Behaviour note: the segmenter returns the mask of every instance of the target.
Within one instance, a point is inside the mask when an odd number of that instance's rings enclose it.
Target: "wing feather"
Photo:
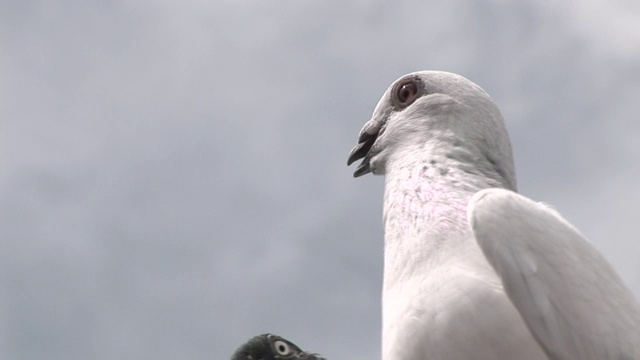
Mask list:
[[[476,193],[469,203],[468,216],[472,231],[485,256],[501,279],[506,292],[530,330],[550,358],[554,360],[571,360],[640,359],[640,306],[637,300],[603,256],[571,225],[554,210],[543,204],[537,203],[512,191],[501,189],[487,189]]]

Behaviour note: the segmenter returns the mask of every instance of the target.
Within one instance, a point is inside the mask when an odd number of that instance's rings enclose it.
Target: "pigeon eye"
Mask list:
[[[291,353],[291,349],[289,345],[285,342],[281,340],[277,340],[274,342],[274,346],[276,351],[279,355],[286,356],[290,354]]]
[[[411,104],[417,99],[418,95],[418,86],[415,80],[411,78],[412,79],[406,79],[402,81],[396,86],[395,95],[396,102],[399,107],[405,107]]]

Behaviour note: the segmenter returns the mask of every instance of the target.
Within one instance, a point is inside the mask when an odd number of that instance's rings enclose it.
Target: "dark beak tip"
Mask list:
[[[375,138],[369,138],[363,142],[359,142],[350,152],[348,158],[347,165],[351,165],[354,162],[360,159],[365,158],[371,149],[374,142],[375,142]]]
[[[360,177],[371,172],[370,166],[368,161],[363,161],[358,167],[353,174],[353,177],[356,178]]]
[[[347,162],[347,166],[349,166],[359,159],[364,159],[362,163],[358,167],[354,173],[353,176],[357,178],[370,172],[369,162],[370,152],[379,135],[382,125],[380,122],[370,120],[365,126],[361,132],[358,139],[358,144],[352,148],[348,156]]]
[[[363,157],[365,155],[360,154],[361,151],[363,146],[363,143],[358,143],[357,145],[353,147],[349,153],[347,161],[347,166],[349,166],[359,159]]]

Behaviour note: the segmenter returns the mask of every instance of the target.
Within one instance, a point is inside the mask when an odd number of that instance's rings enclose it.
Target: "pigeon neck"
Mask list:
[[[479,163],[468,164],[449,153],[444,153],[423,148],[396,154],[386,163],[384,210],[385,242],[385,272],[393,276],[385,281],[394,281],[392,277],[407,275],[406,271],[412,271],[419,268],[422,272],[424,266],[438,263],[438,258],[455,257],[469,250],[470,236],[466,216],[467,204],[473,194],[484,188],[493,187],[504,187],[500,182],[470,170],[472,168],[478,169]]]
[[[481,188],[472,182],[462,179],[444,164],[435,159],[411,163],[404,161],[396,166],[387,167],[387,171],[385,179],[384,218],[386,242],[400,241],[406,237],[423,236],[429,233],[440,234],[445,234],[452,231],[459,232],[466,229],[466,205],[471,196]]]

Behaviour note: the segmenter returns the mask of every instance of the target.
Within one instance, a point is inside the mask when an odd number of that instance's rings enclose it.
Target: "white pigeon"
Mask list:
[[[369,173],[385,176],[384,209],[383,360],[553,359],[570,360],[640,359],[640,305],[608,263],[579,232],[551,208],[516,194],[516,180],[509,138],[498,108],[479,86],[456,74],[426,71],[405,75],[392,84],[380,100],[371,119],[360,132],[359,143],[350,153],[348,163],[364,158],[355,172],[356,177]]]

